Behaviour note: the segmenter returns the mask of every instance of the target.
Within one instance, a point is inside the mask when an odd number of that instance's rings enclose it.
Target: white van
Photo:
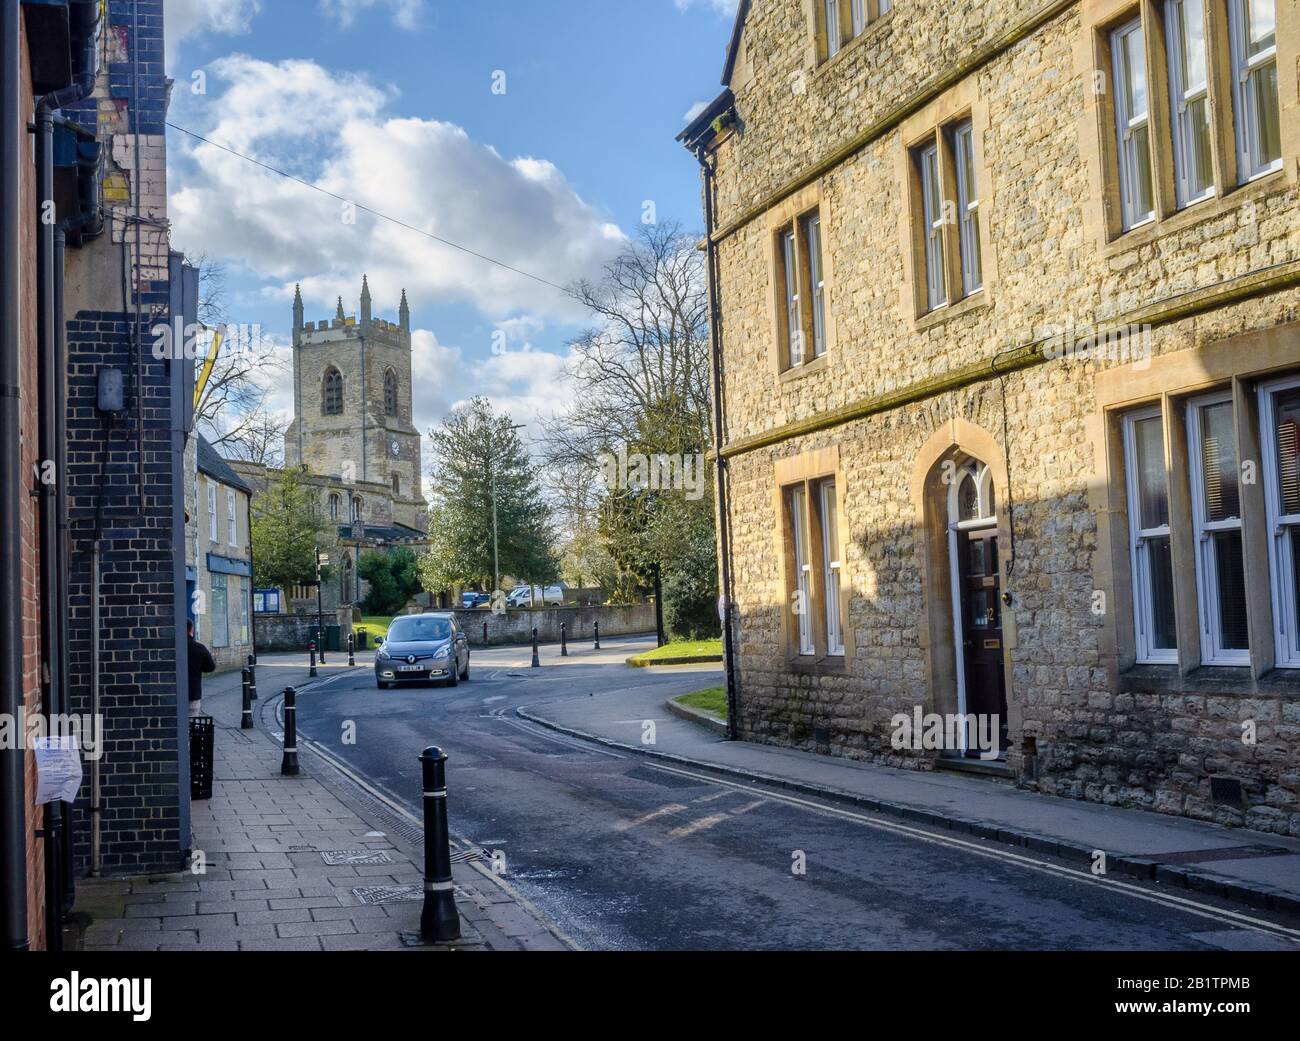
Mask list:
[[[523,585],[515,587],[508,595],[506,602],[509,608],[526,608],[535,606],[558,607],[563,605],[565,601],[565,588],[561,585],[551,585],[544,587],[538,586]]]

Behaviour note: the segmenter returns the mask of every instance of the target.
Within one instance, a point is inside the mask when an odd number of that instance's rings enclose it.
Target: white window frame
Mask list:
[[[1200,607],[1201,661],[1206,666],[1249,666],[1249,649],[1226,649],[1222,647],[1222,630],[1220,622],[1215,543],[1211,536],[1219,531],[1243,531],[1241,516],[1218,521],[1208,521],[1205,516],[1204,462],[1202,448],[1201,409],[1232,400],[1231,391],[1224,391],[1201,396],[1188,402],[1188,458],[1191,480],[1193,531],[1196,549],[1195,555]],[[1236,446],[1240,504],[1240,447],[1237,441],[1234,409],[1234,442]]]
[[[943,234],[944,222],[944,210],[939,177],[939,154],[937,141],[932,141],[917,150],[916,157],[921,184],[925,242],[924,255],[927,311],[933,311],[947,304]]]
[[[868,20],[867,0],[851,0],[850,8],[851,18],[851,33],[854,38],[865,30]]]
[[[1150,150],[1150,77],[1145,54],[1145,30],[1139,16],[1111,31],[1110,35],[1118,164],[1120,177],[1122,226],[1125,232],[1154,220],[1154,185],[1150,185],[1152,197],[1152,208],[1144,214],[1135,213],[1136,157],[1133,140],[1135,131],[1145,129]],[[1143,92],[1147,100],[1146,111],[1139,116],[1129,112],[1124,71],[1127,67],[1123,59],[1122,43],[1135,32],[1142,35],[1142,45],[1137,51],[1143,55]],[[1153,158],[1148,154],[1148,169],[1154,170]]]
[[[954,127],[952,140],[957,177],[960,258],[963,295],[968,296],[983,289],[981,256],[977,228],[979,202],[973,142],[973,122],[966,120]]]
[[[1165,9],[1166,46],[1177,207],[1181,209],[1215,196],[1213,169],[1209,170],[1209,182],[1198,194],[1192,194],[1190,181],[1192,147],[1190,106],[1199,101],[1204,101],[1207,122],[1210,118],[1209,80],[1211,74],[1207,19],[1203,0],[1166,0]],[[1206,80],[1197,86],[1188,87],[1186,76],[1184,44],[1186,36],[1185,11],[1190,4],[1201,12],[1201,45]]]
[[[825,608],[828,657],[843,657],[845,653],[841,612],[841,575],[840,544],[838,538],[838,490],[834,479],[826,479],[819,482],[818,488],[824,568]]]
[[[1273,604],[1275,663],[1278,668],[1300,668],[1300,618],[1297,614],[1293,551],[1289,530],[1300,526],[1300,513],[1284,514],[1278,476],[1275,395],[1300,387],[1300,376],[1292,376],[1260,385],[1258,393],[1268,530],[1270,559],[1270,582]]]
[[[823,0],[822,8],[825,25],[827,60],[834,57],[841,50],[842,42],[839,7],[839,0]]]
[[[209,542],[214,544],[219,542],[219,533],[217,517],[217,491],[215,483],[206,480],[208,517],[209,521]]]
[[[236,496],[235,490],[227,488],[227,539],[229,547],[238,547],[237,513]]]
[[[1162,419],[1162,408],[1156,405],[1125,414],[1123,422],[1123,432],[1129,523],[1129,546],[1133,593],[1136,658],[1138,664],[1177,664],[1179,648],[1155,648],[1152,644],[1154,629],[1154,602],[1148,541],[1171,537],[1170,523],[1142,528],[1139,469],[1135,431],[1139,422]],[[1167,502],[1169,494],[1169,475],[1166,467],[1165,473]],[[1162,425],[1162,448],[1165,439]]]
[[[798,245],[795,226],[793,223],[787,231],[782,232],[781,245],[785,278],[785,289],[787,332],[787,353],[789,366],[793,367],[803,363],[803,351],[802,302],[800,290],[798,259]]]
[[[877,17],[881,17],[887,13],[892,9],[892,0],[879,0],[877,7],[878,13]]]
[[[1248,88],[1250,75],[1272,63],[1275,68],[1274,78],[1278,80],[1276,41],[1277,28],[1276,5],[1274,9],[1274,44],[1253,58],[1246,55],[1247,9],[1250,0],[1228,0],[1229,27],[1233,72],[1233,89],[1239,183],[1244,183],[1282,168],[1282,155],[1266,164],[1257,162],[1259,115],[1254,105],[1253,94]],[[1279,121],[1281,114],[1280,97],[1278,103]]]
[[[825,291],[824,268],[822,261],[822,247],[821,224],[819,212],[813,212],[803,218],[804,239],[808,258],[810,288],[812,293],[813,329],[813,346],[812,355],[814,359],[823,355],[826,349],[825,326]]]
[[[809,558],[808,533],[806,528],[807,506],[807,486],[799,483],[788,490],[788,506],[791,516],[791,531],[792,535],[798,610],[795,611],[799,656],[811,656],[815,654],[811,615],[812,611],[811,567]]]

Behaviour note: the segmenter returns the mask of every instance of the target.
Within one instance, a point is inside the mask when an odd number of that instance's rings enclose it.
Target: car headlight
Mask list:
[[[386,650],[381,648],[376,651],[376,660],[379,661],[388,660],[390,656]]]
[[[450,656],[450,652],[449,649],[443,649],[435,653],[434,658],[435,661],[444,662],[448,660]]]

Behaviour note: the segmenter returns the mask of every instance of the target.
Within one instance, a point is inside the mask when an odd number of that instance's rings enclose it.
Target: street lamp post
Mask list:
[[[325,659],[325,636],[323,624],[323,616],[322,577],[321,570],[323,562],[319,547],[315,546],[315,553],[316,566],[315,571],[318,605],[318,654],[320,662],[324,665]],[[328,564],[328,556],[323,561]]]

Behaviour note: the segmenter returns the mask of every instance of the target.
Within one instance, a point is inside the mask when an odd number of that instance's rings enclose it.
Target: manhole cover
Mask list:
[[[344,850],[340,851],[322,851],[321,855],[326,865],[334,866],[347,865],[363,865],[386,864],[393,863],[392,859],[386,851],[380,850]]]
[[[423,899],[423,887],[414,885],[406,886],[387,886],[361,887],[352,889],[352,894],[363,904],[378,904],[419,901]]]

